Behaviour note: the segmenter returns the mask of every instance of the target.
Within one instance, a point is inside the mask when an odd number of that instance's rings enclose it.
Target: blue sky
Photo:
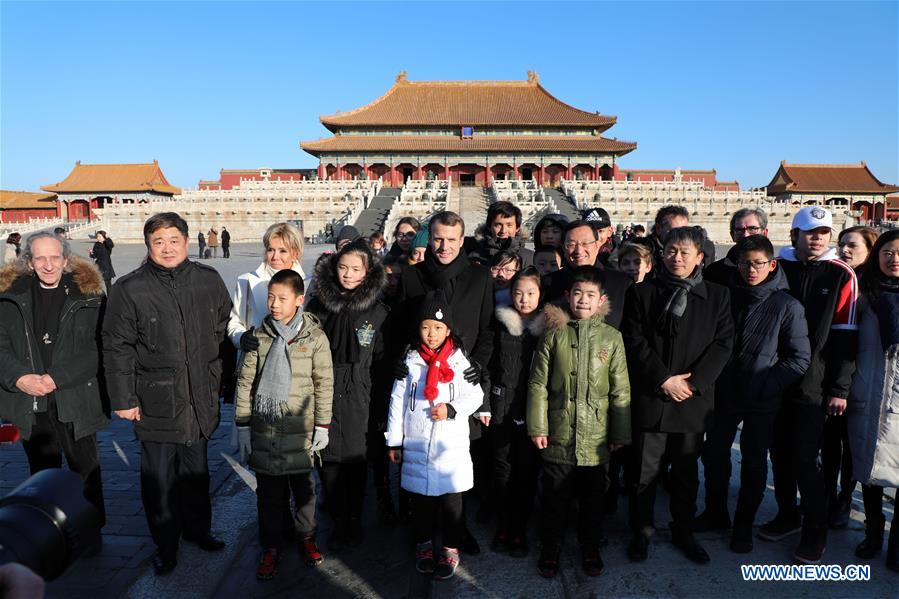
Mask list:
[[[171,183],[192,188],[199,179],[217,178],[219,168],[314,167],[317,160],[299,149],[299,141],[327,136],[318,115],[356,108],[384,93],[404,68],[412,80],[463,79],[524,79],[529,68],[537,71],[545,88],[562,100],[581,108],[619,116],[608,135],[640,144],[619,163],[629,168],[716,168],[720,180],[738,179],[743,186],[767,185],[780,160],[821,163],[866,161],[881,181],[897,183],[897,2],[680,2],[317,3],[1,2],[0,7],[0,188],[33,190],[65,178],[77,159],[85,163],[142,162],[158,159]]]

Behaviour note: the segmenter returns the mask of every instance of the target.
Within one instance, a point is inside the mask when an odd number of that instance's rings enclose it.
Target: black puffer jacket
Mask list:
[[[789,294],[787,281],[782,269],[778,267],[766,281],[756,286],[744,285],[735,271],[731,273],[731,308],[735,326],[733,353],[716,386],[716,408],[738,411],[776,411],[780,406],[784,390],[799,380],[808,368],[811,354],[809,344],[807,323],[802,305]]]
[[[521,259],[521,267],[524,268],[533,264],[533,251],[526,248],[523,240],[518,236],[512,238],[498,239],[490,235],[480,239],[472,237],[466,238],[465,242],[465,246],[469,259],[475,261],[484,266],[489,266],[493,256],[501,251],[512,251],[518,254]]]
[[[349,292],[343,291],[336,276],[335,265],[338,253],[316,263],[314,274],[317,285],[317,295],[306,305],[306,311],[317,316],[326,331],[328,322],[338,313],[348,311],[355,314],[354,327],[359,344],[359,360],[353,364],[333,362],[334,393],[328,446],[321,452],[322,460],[336,462],[357,462],[366,460],[366,444],[373,387],[372,380],[372,364],[380,364],[385,346],[384,330],[389,310],[379,299],[386,282],[386,272],[379,260],[375,259],[364,280],[359,287]],[[333,354],[337,340],[330,340]],[[383,438],[368,441],[383,444]]]
[[[498,306],[495,311],[496,321],[493,355],[489,364],[490,380],[490,403],[492,419],[496,424],[500,424],[507,419],[524,420],[527,404],[528,383],[531,361],[539,339],[546,327],[545,315],[541,312],[526,322],[515,309],[509,306]]]
[[[34,420],[34,400],[16,388],[16,381],[25,374],[49,374],[58,387],[54,393],[60,422],[73,423],[75,439],[95,433],[108,423],[108,400],[98,383],[101,315],[105,300],[100,273],[86,260],[73,256],[69,260],[69,272],[63,274],[60,284],[66,291],[50,369],[44,368],[38,343],[33,332],[32,291],[34,275],[19,261],[0,269],[0,417],[17,426],[25,439],[29,439]]]
[[[739,259],[739,253],[735,244],[728,251],[725,257],[714,262],[704,269],[703,274],[704,280],[722,285],[729,286],[733,283],[733,276],[737,276],[737,262]]]
[[[218,425],[223,346],[228,343],[226,331],[232,305],[229,293],[217,271],[210,267],[186,260],[172,270],[149,261],[120,279],[113,287],[103,324],[103,353],[106,379],[113,410],[124,410],[140,406],[142,419],[135,421],[136,435],[143,441],[185,443],[211,436]]]

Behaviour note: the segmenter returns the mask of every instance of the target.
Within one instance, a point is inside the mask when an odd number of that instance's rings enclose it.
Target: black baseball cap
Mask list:
[[[587,222],[596,228],[602,229],[612,226],[610,217],[607,211],[599,206],[595,208],[589,208],[581,212],[581,219]]]

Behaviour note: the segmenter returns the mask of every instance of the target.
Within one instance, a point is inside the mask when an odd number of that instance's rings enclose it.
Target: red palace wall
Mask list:
[[[12,209],[0,210],[0,222],[9,223],[23,223],[33,218],[57,218],[57,210],[54,206],[53,208],[17,209]]]

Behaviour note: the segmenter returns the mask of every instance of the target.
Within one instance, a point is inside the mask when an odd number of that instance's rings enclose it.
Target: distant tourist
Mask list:
[[[69,237],[68,233],[66,229],[67,228],[60,227],[56,227],[54,230],[54,235],[56,235],[64,239],[68,239]]]
[[[202,260],[205,256],[206,244],[206,240],[204,235],[201,230],[197,235],[198,243],[198,258]]]
[[[93,259],[103,278],[108,295],[112,285],[112,279],[116,277],[111,258],[111,252],[114,245],[113,241],[108,237],[105,231],[100,230],[95,233],[95,242],[89,253]]]
[[[221,239],[221,245],[223,253],[223,258],[227,259],[230,258],[230,242],[231,238],[230,234],[223,225],[222,230],[220,237]]]
[[[188,260],[188,225],[177,213],[154,214],[143,226],[148,255],[146,262],[124,277],[113,288],[103,323],[103,362],[112,409],[121,418],[132,421],[141,446],[141,496],[150,531],[157,550],[153,563],[156,575],[166,575],[176,568],[179,542],[182,538],[205,551],[221,551],[226,544],[211,533],[212,516],[207,455],[208,442],[219,425],[220,388],[223,376],[221,354],[232,304],[223,280],[213,268]]]
[[[20,253],[21,234],[17,232],[13,232],[8,236],[4,253],[4,257],[3,264],[7,264],[15,261],[18,257]]]
[[[105,512],[96,432],[105,427],[109,421],[104,408],[106,401],[98,384],[100,347],[98,335],[104,297],[100,273],[90,262],[73,254],[68,241],[48,232],[37,232],[26,239],[22,253],[24,260],[6,265],[0,272],[0,387],[0,418],[20,428],[30,472],[62,467],[64,457],[69,469],[83,480],[85,498],[97,509],[101,526],[105,523]],[[3,466],[3,478],[8,481],[14,468]],[[94,545],[89,552],[94,553],[100,549]]]
[[[207,244],[210,249],[212,253],[212,257],[215,258],[217,257],[217,251],[219,246],[218,233],[215,227],[211,227],[207,234]]]

